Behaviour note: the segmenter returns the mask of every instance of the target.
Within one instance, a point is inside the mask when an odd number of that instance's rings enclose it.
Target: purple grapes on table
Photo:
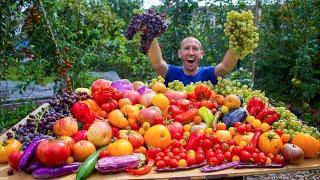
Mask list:
[[[128,27],[125,33],[125,37],[130,40],[133,38],[136,33],[140,31],[142,32],[140,44],[141,44],[141,52],[145,54],[147,53],[151,45],[153,39],[157,37],[162,33],[166,31],[167,27],[167,25],[166,25],[163,17],[152,9],[148,9],[145,13],[139,14],[133,16],[131,22]]]
[[[58,120],[65,117],[71,116],[72,114],[70,110],[73,104],[79,100],[84,100],[89,98],[90,96],[83,94],[69,93],[65,93],[57,95],[50,100],[49,101],[49,106],[40,110],[37,114],[30,114],[24,123],[18,125],[12,128],[12,132],[7,132],[7,138],[9,139],[14,138],[20,141],[23,145],[23,150],[34,138],[38,138],[44,136],[54,136],[53,129],[53,124]]]

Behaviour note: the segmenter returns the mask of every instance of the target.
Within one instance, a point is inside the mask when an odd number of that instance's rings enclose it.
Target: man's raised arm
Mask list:
[[[157,38],[155,38],[152,42],[152,43],[148,52],[148,57],[153,68],[157,73],[159,75],[165,78],[166,75],[168,70],[168,66],[166,62],[164,61],[162,57],[162,53],[160,47],[158,43]]]
[[[228,73],[233,70],[233,69],[236,65],[238,61],[238,59],[236,55],[230,51],[230,48],[226,53],[222,61],[217,65],[215,69],[215,73],[216,77],[222,77],[226,75]]]

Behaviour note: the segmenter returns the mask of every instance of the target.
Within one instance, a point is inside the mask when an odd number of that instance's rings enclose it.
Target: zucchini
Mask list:
[[[101,173],[112,173],[124,171],[125,169],[132,168],[136,168],[138,167],[145,162],[145,157],[144,155],[139,153],[134,153],[136,154],[124,156],[117,156],[105,157],[98,160],[96,165],[95,166],[96,170]]]

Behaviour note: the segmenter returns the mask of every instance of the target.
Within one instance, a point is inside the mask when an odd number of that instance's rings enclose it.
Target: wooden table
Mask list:
[[[185,171],[172,172],[160,173],[155,172],[154,170],[148,174],[143,176],[133,176],[126,173],[112,174],[104,174],[104,175],[96,173],[91,176],[90,179],[113,179],[117,180],[122,179],[167,179],[180,178],[187,179],[185,178],[194,179],[205,179],[205,178],[209,179],[227,177],[246,176],[250,175],[279,173],[292,172],[301,170],[305,170],[320,169],[320,157],[316,158],[310,159],[305,159],[301,164],[297,165],[289,165],[285,167],[281,168],[258,168],[236,169],[228,169],[216,172],[210,173],[203,173],[198,169],[189,170]],[[34,178],[31,175],[21,172],[14,171],[14,175],[10,176],[7,175],[7,171],[11,168],[6,164],[0,164],[0,179],[25,180]],[[35,114],[39,112],[43,108],[48,106],[48,103],[42,105],[30,114]],[[72,175],[64,176],[58,179],[68,180],[71,179],[75,179],[75,174]],[[4,134],[0,136],[0,140],[4,140],[6,136],[4,132]],[[15,126],[26,121],[27,117],[22,120]],[[11,129],[7,130],[11,132]]]
[[[226,177],[247,176],[249,175],[266,174],[283,173],[288,172],[292,172],[301,170],[305,170],[320,169],[320,157],[316,158],[310,159],[305,159],[301,164],[297,165],[289,165],[285,167],[281,168],[262,168],[232,169],[228,169],[216,172],[210,173],[203,173],[198,169],[183,171],[160,173],[153,171],[146,175],[142,176],[133,176],[126,173],[112,174],[100,174],[96,173],[91,176],[90,179],[112,179],[116,180],[123,179],[166,179],[181,178],[186,179],[184,178],[197,179],[205,179],[205,178],[209,179]],[[22,180],[33,179],[31,175],[24,173],[14,171],[14,175],[10,176],[6,175],[10,167],[6,164],[0,164],[0,179],[17,180]],[[66,180],[69,179],[75,179],[75,174],[72,175],[64,176],[58,179]]]

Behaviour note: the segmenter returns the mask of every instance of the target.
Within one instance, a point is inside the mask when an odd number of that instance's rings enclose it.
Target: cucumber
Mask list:
[[[90,156],[82,163],[76,175],[76,180],[79,180],[86,179],[94,172],[95,166],[97,162],[99,157],[99,153],[103,150],[105,149],[103,148],[90,155]]]

